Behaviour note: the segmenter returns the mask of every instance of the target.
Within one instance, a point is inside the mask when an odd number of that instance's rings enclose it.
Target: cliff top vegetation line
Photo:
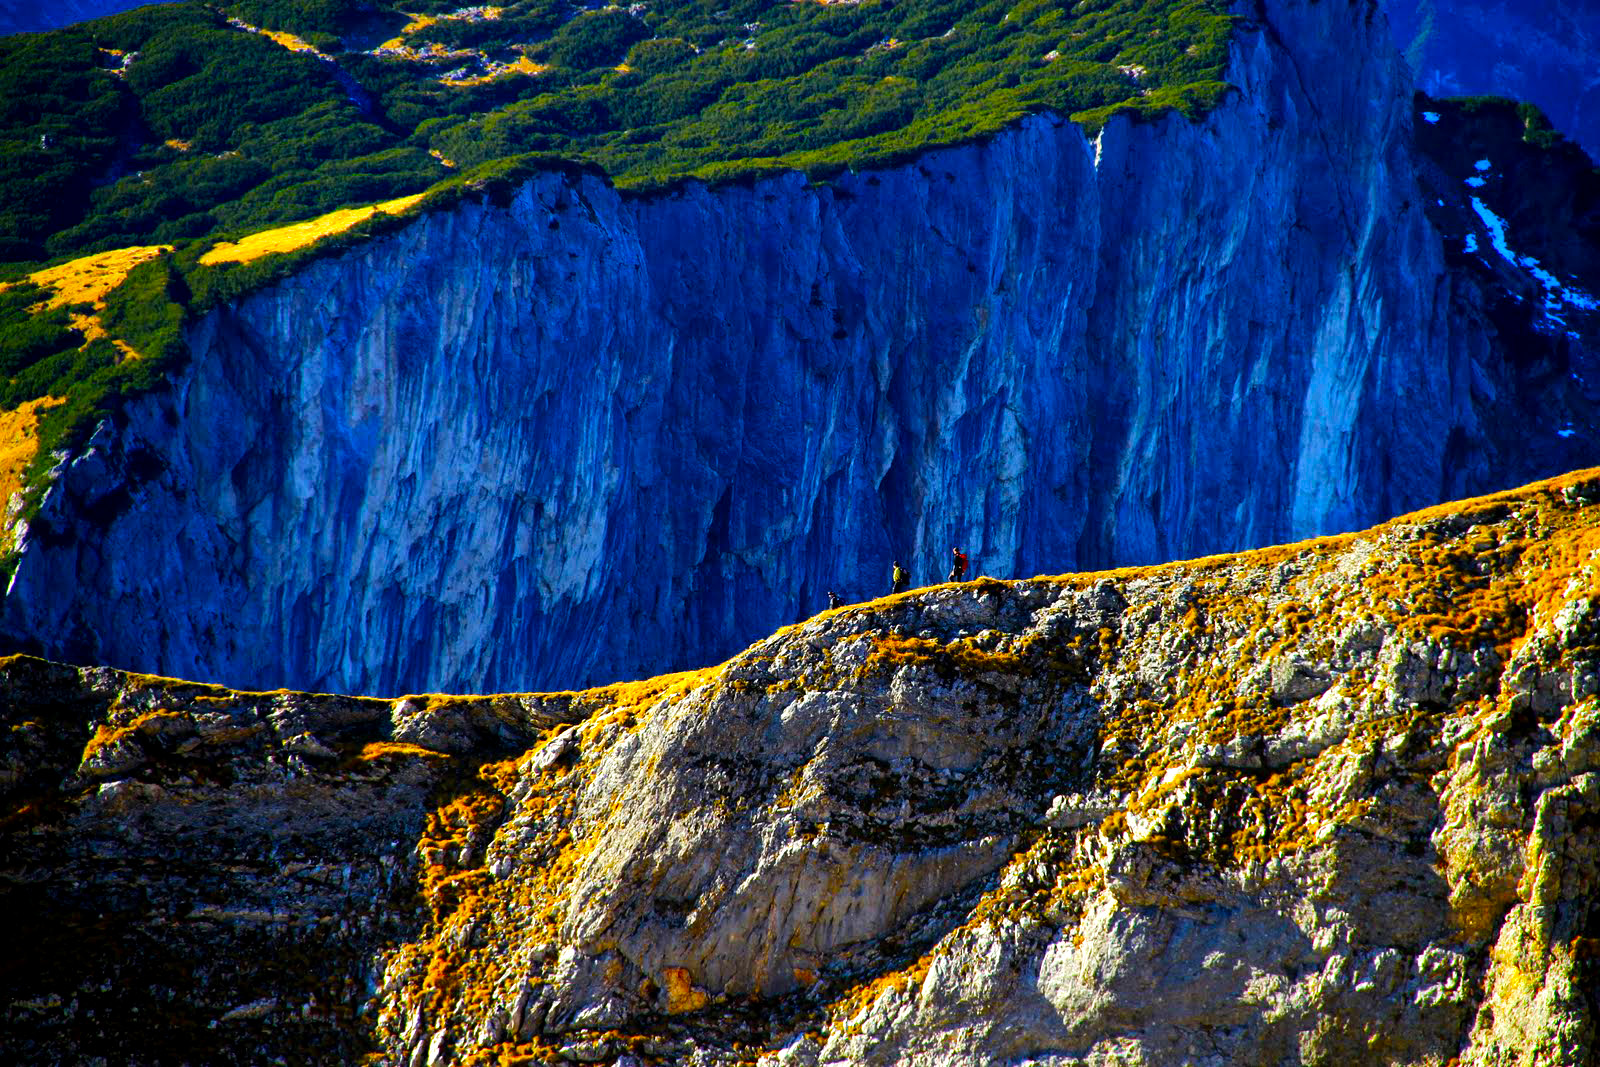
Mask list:
[[[813,171],[894,161],[920,149],[990,134],[1029,112],[1050,109],[1096,124],[1115,108],[1200,110],[1220,95],[1232,19],[1217,0],[923,0],[844,2],[743,0],[720,9],[702,0],[657,0],[597,9],[550,0],[448,11],[438,4],[406,5],[246,0],[216,9],[194,4],[155,6],[50,33],[0,39],[0,262],[62,257],[132,245],[178,242],[309,218],[331,210],[419,192],[442,179],[533,152],[597,165],[623,186],[649,187],[692,176],[714,180],[791,166]]]
[[[1115,110],[1199,112],[1219,99],[1233,20],[1218,0],[851,0],[843,2],[656,0],[598,9],[559,0],[523,0],[501,7],[247,0],[215,8],[193,3],[154,6],[53,32],[0,38],[0,410],[53,396],[17,453],[31,453],[24,478],[30,514],[56,451],[76,445],[122,398],[157,384],[184,355],[180,328],[189,315],[282,276],[312,255],[325,255],[399,224],[396,217],[503,190],[539,168],[584,167],[629,188],[652,188],[690,177],[719,182],[795,167],[821,177],[845,168],[895,162],[926,148],[987,136],[1031,112],[1050,109],[1094,126]],[[78,293],[80,275],[106,283]]]

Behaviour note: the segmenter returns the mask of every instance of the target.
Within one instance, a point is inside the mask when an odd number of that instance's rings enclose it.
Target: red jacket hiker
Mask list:
[[[948,581],[959,581],[963,579],[968,567],[968,557],[957,548],[952,547],[953,561]]]

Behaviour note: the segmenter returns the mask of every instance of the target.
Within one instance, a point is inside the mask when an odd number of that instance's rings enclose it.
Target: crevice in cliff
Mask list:
[[[1308,84],[1293,50],[1280,33],[1268,13],[1268,4],[1259,1],[1251,17],[1255,25],[1261,27],[1273,45],[1276,54],[1293,78],[1299,100],[1309,111],[1315,122],[1307,124],[1321,147],[1325,174],[1336,175],[1349,164],[1342,153],[1336,153],[1328,140],[1327,123]],[[1355,211],[1341,182],[1335,180],[1329,182],[1337,199],[1347,249],[1353,251],[1361,247],[1363,234],[1355,222]],[[1386,140],[1389,132],[1380,131]],[[1374,158],[1383,154],[1375,150]]]

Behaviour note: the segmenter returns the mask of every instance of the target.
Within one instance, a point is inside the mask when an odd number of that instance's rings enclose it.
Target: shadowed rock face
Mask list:
[[[648,198],[621,196],[596,178],[544,175],[509,200],[438,213],[206,318],[192,331],[193,367],[69,459],[23,546],[0,616],[11,648],[239,684],[372,692],[574,686],[713,661],[822,605],[830,588],[852,601],[884,591],[891,559],[908,561],[917,582],[943,576],[952,544],[972,554],[976,573],[1009,576],[1191,556],[1358,526],[1398,511],[1595,462],[1593,315],[1571,317],[1545,373],[1530,374],[1517,346],[1536,329],[1503,324],[1480,274],[1451,268],[1414,173],[1410,88],[1381,25],[1361,3],[1273,3],[1239,34],[1230,76],[1241,89],[1204,122],[1115,120],[1091,143],[1077,127],[1041,117],[983,144],[933,152],[904,167],[808,187],[798,176],[712,190],[696,185]]]
[[[1584,0],[1535,0],[1529,3],[1512,3],[1505,0],[1383,0],[1396,40],[1414,71],[1417,87],[1434,96],[1497,95],[1532,102],[1542,109],[1558,130],[1582,144],[1592,158],[1600,158],[1600,76],[1593,59],[1600,51],[1600,11]]]
[[[0,973],[0,1052],[13,1062],[346,1061],[367,1049],[394,1063],[982,1064],[1361,1063],[1584,1065],[1596,1050],[1594,962],[1600,916],[1600,470],[1406,517],[1366,533],[1186,564],[1060,578],[941,586],[824,614],[765,639],[720,667],[574,695],[378,700],[283,692],[256,694],[15,657],[0,663],[0,872],[31,919]]]
[[[9,0],[0,14],[0,35],[30,32],[41,32],[145,6],[150,0]]]

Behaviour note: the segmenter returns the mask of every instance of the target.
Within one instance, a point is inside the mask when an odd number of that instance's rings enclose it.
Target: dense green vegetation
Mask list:
[[[132,245],[171,244],[175,251],[137,267],[108,298],[101,325],[143,357],[129,360],[106,338],[85,344],[65,311],[35,312],[42,294],[24,284],[0,291],[0,404],[9,407],[46,394],[67,399],[41,421],[41,470],[50,448],[74,442],[123,397],[155,385],[184,358],[180,329],[189,315],[274,279],[301,261],[397,223],[381,217],[311,248],[253,263],[204,268],[198,260],[217,241],[334,210],[432,189],[430,206],[461,196],[499,195],[537,167],[576,166],[603,172],[622,187],[651,188],[692,176],[717,182],[792,167],[823,177],[841,168],[894,162],[927,147],[987,136],[1031,112],[1049,109],[1096,127],[1112,110],[1201,112],[1219,100],[1232,20],[1223,0],[657,0],[600,8],[562,0],[516,0],[499,9],[464,9],[454,0],[238,0],[212,7],[192,2],[151,7],[50,33],[0,38],[0,281],[20,278],[42,264]],[[250,27],[292,33],[324,53],[296,51]]]
[[[196,5],[149,8],[53,33],[0,38],[0,261],[57,258],[120,246],[198,238],[220,228],[257,227],[335,208],[356,199],[379,198],[423,187],[440,176],[438,164],[353,105],[328,64],[287,50],[264,37],[230,28],[219,16]],[[137,53],[123,69],[121,57]]]
[[[68,326],[68,310],[63,308],[48,312],[32,313],[28,308],[47,295],[36,286],[25,284],[0,291],[0,373],[6,377],[6,391],[0,399],[0,406],[9,409],[24,401],[43,394],[30,389],[28,383],[20,382],[18,376],[59,353],[76,349],[83,341],[82,335]]]
[[[134,244],[181,241],[293,221],[342,206],[417,192],[450,174],[438,156],[464,169],[535,151],[592,163],[626,186],[652,186],[690,175],[725,177],[783,166],[818,170],[891,161],[923,147],[989,134],[1031,111],[1051,109],[1096,123],[1115,107],[1203,109],[1218,97],[1231,22],[1219,0],[881,0],[831,4],[794,0],[654,0],[624,8],[583,9],[559,0],[519,0],[488,17],[445,17],[417,27],[396,5],[355,0],[242,0],[217,11],[194,3],[152,7],[51,33],[0,39],[0,262],[54,258]],[[333,54],[331,63],[228,24],[229,17],[299,35]],[[545,69],[483,79],[519,60]],[[420,2],[405,12],[449,11],[456,4]]]
[[[137,266],[109,296],[101,319],[110,334],[133,346],[144,358],[126,360],[111,340],[102,337],[85,344],[83,335],[69,325],[69,308],[41,312],[28,310],[45,295],[29,283],[0,290],[0,391],[0,408],[9,409],[39,397],[53,396],[65,401],[41,419],[39,436],[41,446],[34,464],[36,474],[51,466],[51,450],[78,443],[95,422],[113,411],[122,398],[153,388],[185,354],[180,331],[188,295],[168,255]]]
[[[1418,109],[1435,108],[1473,118],[1472,128],[1479,133],[1492,126],[1503,128],[1520,127],[1521,139],[1539,149],[1569,152],[1577,148],[1556,130],[1542,110],[1532,103],[1494,95],[1465,96],[1436,100],[1419,91],[1416,95]]]

